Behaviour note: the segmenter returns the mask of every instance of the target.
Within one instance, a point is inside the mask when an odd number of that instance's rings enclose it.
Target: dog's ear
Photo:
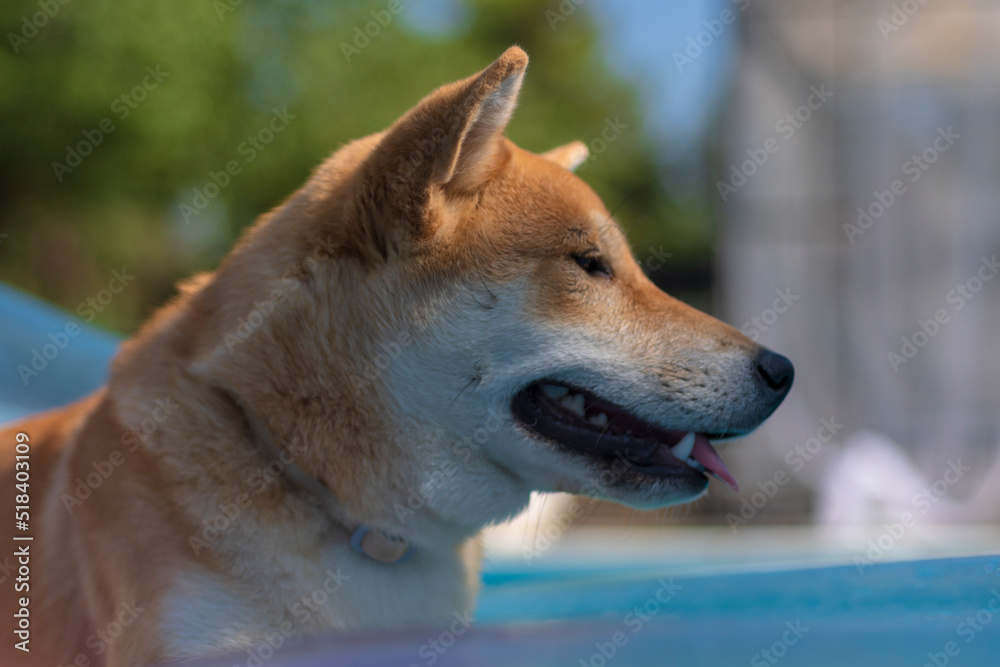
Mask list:
[[[366,217],[377,225],[390,225],[392,229],[370,230],[388,253],[405,237],[421,236],[432,230],[433,222],[429,215],[428,204],[436,193],[454,194],[472,191],[501,169],[510,155],[502,134],[513,112],[528,62],[527,54],[518,47],[511,47],[487,68],[475,75],[437,89],[399,119],[385,132],[363,167],[361,202],[369,209]]]
[[[380,158],[388,157],[389,176],[395,189],[422,188],[435,185],[471,189],[487,178],[505,152],[502,135],[514,109],[528,61],[527,54],[517,46],[508,49],[486,69],[466,79],[441,87],[426,97],[392,126],[379,146]]]
[[[589,156],[589,151],[586,145],[580,141],[575,141],[552,149],[542,154],[543,157],[571,171],[575,171]]]

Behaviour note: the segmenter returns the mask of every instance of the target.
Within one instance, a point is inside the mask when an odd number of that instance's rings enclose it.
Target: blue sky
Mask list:
[[[712,25],[720,34],[680,71],[674,61],[674,52],[684,54],[689,38],[697,39],[699,32],[706,30],[704,21],[714,22],[726,8],[738,15],[738,5],[727,0],[586,0],[602,31],[607,60],[617,72],[637,85],[647,112],[649,127],[662,142],[669,157],[681,157],[693,150],[724,90],[730,72],[737,29],[735,23]],[[701,40],[708,44],[707,31]]]
[[[731,64],[736,33],[736,24],[714,24],[719,36],[701,36],[707,47],[679,72],[673,53],[684,53],[690,38],[696,39],[705,28],[704,21],[716,21],[726,8],[739,14],[739,4],[750,0],[582,0],[579,7],[591,13],[602,32],[601,37],[607,61],[616,72],[636,85],[646,110],[649,129],[662,144],[665,160],[676,160],[691,156],[724,89]],[[446,32],[461,28],[465,15],[459,0],[424,0],[412,6],[406,17],[411,26],[426,32]],[[566,0],[539,0],[554,11]]]

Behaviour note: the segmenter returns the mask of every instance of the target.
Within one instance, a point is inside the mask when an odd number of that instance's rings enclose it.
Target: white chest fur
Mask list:
[[[190,569],[179,573],[161,607],[160,626],[168,658],[175,659],[257,647],[265,653],[307,636],[342,631],[445,626],[458,619],[472,619],[474,591],[470,590],[468,566],[457,552],[432,552],[419,550],[405,563],[384,564],[354,552],[344,543],[326,547],[315,561],[298,554],[283,553],[266,568],[240,566],[240,574]]]

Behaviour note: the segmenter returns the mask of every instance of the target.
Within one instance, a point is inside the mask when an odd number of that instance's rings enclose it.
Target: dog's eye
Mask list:
[[[595,254],[574,254],[570,257],[585,271],[591,275],[609,277],[612,275],[610,267],[605,263],[601,257]]]

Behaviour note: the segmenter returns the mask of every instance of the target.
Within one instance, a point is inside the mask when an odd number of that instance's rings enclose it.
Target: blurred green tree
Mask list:
[[[172,292],[175,280],[215,265],[241,229],[296,189],[323,158],[346,141],[382,129],[434,87],[481,69],[510,44],[521,44],[532,58],[520,105],[508,132],[514,142],[537,152],[580,138],[597,149],[582,173],[629,231],[641,261],[665,247],[670,253],[706,258],[708,248],[703,213],[669,196],[662,186],[653,142],[648,141],[635,91],[603,65],[596,27],[585,5],[563,17],[559,0],[472,0],[459,4],[436,2],[430,11],[412,0],[399,0],[400,13],[392,14],[389,0],[332,3],[315,0],[174,0],[168,3],[123,3],[112,0],[35,0],[0,4],[7,45],[0,50],[0,221],[0,279],[73,310],[123,267],[136,278],[95,321],[127,334]],[[285,120],[280,132],[258,136],[276,113]],[[602,133],[610,124],[619,128],[613,140],[603,143]],[[237,175],[221,176],[231,161],[241,167]]]

